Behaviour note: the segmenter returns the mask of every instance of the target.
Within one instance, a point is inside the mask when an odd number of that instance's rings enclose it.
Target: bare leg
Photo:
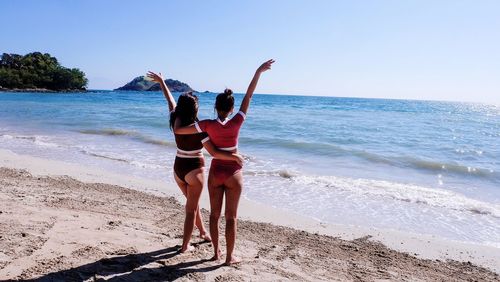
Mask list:
[[[206,229],[204,225],[200,210],[198,205],[198,207],[196,213],[196,219],[195,224],[198,229],[199,229],[200,233],[200,237],[210,242],[210,238],[207,234],[206,236],[207,232]],[[181,191],[186,198],[187,198],[187,183],[186,183],[178,178],[176,174],[174,172],[174,177]]]
[[[195,224],[198,229],[200,233],[199,237],[203,239],[207,242],[211,242],[211,237],[208,235],[204,225],[202,217],[199,206],[198,207],[196,211],[196,219]]]
[[[187,199],[185,208],[186,212],[184,227],[183,241],[181,249],[181,252],[185,252],[191,249],[189,243],[195,224],[196,218],[196,214],[198,209],[198,205],[199,199],[201,195],[203,184],[203,169],[197,169],[188,173],[185,177],[187,183],[186,192]]]
[[[233,254],[236,239],[237,227],[237,213],[239,201],[242,190],[242,185],[243,181],[241,172],[238,173],[227,179],[224,184],[226,188],[225,191],[226,201],[225,208],[226,230],[225,232],[227,248],[227,254],[225,264],[228,265],[234,264],[240,262],[241,260],[235,256]]]
[[[186,198],[187,196],[187,183],[181,180],[174,172],[174,178],[181,191]]]
[[[214,255],[211,260],[219,260],[221,257],[221,251],[219,245],[219,223],[220,217],[223,201],[224,191],[224,187],[214,182],[213,178],[210,174],[208,184],[209,188],[210,204],[211,208],[209,226],[210,230],[210,234],[212,238],[212,242],[214,250]]]
[[[202,216],[199,207],[199,205],[196,212],[196,217],[195,224],[198,229],[200,232],[200,238],[204,239],[205,241],[210,242],[211,240],[210,236],[207,233],[207,231],[204,225]],[[174,173],[174,178],[184,196],[187,198],[187,183],[183,181]]]

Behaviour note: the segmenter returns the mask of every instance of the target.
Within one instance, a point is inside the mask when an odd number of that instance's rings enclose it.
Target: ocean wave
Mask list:
[[[304,187],[314,187],[315,191],[319,192],[320,190],[327,194],[333,191],[354,195],[364,198],[380,197],[412,204],[421,205],[454,210],[462,212],[466,212],[477,215],[485,215],[500,218],[500,205],[473,199],[459,193],[444,189],[428,187],[418,185],[371,179],[355,178],[332,176],[323,176],[305,175],[293,170],[281,169],[276,170],[244,170],[245,176],[258,177],[276,177],[281,179],[281,186],[298,185]]]
[[[51,138],[44,136],[33,135],[35,136],[20,135],[16,135],[4,134],[0,136],[6,139],[12,139],[27,140],[32,142],[37,145],[45,147],[61,147],[61,145],[56,143],[51,142],[47,141]]]
[[[481,215],[488,215],[496,218],[500,218],[500,205],[469,198],[461,194],[447,190],[420,186],[411,184],[398,183],[380,180],[347,178],[332,176],[314,176],[298,175],[300,176],[283,177],[296,184],[303,185],[313,185],[366,197],[384,197],[399,201],[416,204],[449,209]]]
[[[333,144],[307,142],[273,138],[266,139],[256,138],[248,138],[242,138],[242,142],[255,145],[260,145],[275,146],[286,149],[291,149],[304,152],[321,154],[321,156],[329,156],[333,157],[340,156],[354,156],[370,162],[388,165],[398,167],[420,169],[440,173],[447,172],[459,175],[470,176],[482,178],[494,178],[500,180],[500,173],[491,169],[469,166],[451,162],[447,162],[435,160],[428,160],[411,156],[388,156],[363,150],[348,148]],[[474,153],[479,156],[483,155],[483,151],[475,149]]]
[[[80,130],[78,132],[85,134],[101,135],[116,136],[124,136],[128,135],[131,136],[135,136],[138,132],[119,129],[113,129],[109,128],[111,129],[102,129],[96,130],[92,129]]]
[[[168,166],[164,166],[150,163],[145,163],[137,161],[131,161],[130,164],[138,167],[150,169],[166,169],[167,167]]]
[[[175,148],[177,147],[175,142],[173,142],[151,138],[144,136],[140,136],[136,138],[145,143],[150,144],[163,146],[168,147]]]
[[[87,155],[95,157],[102,158],[110,160],[122,162],[129,163],[129,161],[128,160],[116,157],[110,156],[105,155],[101,153],[97,153],[93,152],[83,149],[81,149],[80,152]]]
[[[297,172],[289,170],[284,169],[267,171],[263,170],[260,171],[256,170],[246,170],[246,169],[242,171],[244,175],[253,176],[272,176],[279,177],[287,179],[291,179],[291,178],[299,176]]]
[[[96,135],[111,136],[127,136],[134,140],[139,141],[143,143],[156,145],[173,148],[177,148],[175,141],[170,141],[155,139],[144,135],[136,131],[125,130],[121,129],[101,129],[97,130],[91,129],[89,130],[78,130],[79,133]],[[254,157],[240,153],[246,161],[253,161]],[[205,157],[212,156],[204,150],[203,153]]]
[[[398,167],[406,167],[440,173],[447,172],[459,175],[483,178],[493,178],[500,179],[499,173],[491,169],[475,167],[454,163],[448,162],[443,162],[436,160],[428,160],[407,156],[387,157],[363,151],[354,151],[353,155],[357,156],[372,162],[385,164]]]
[[[55,143],[43,141],[39,139],[36,139],[35,137],[34,143],[40,146],[51,147],[61,147],[60,145]]]
[[[405,156],[387,157],[363,151],[353,152],[353,154],[357,156],[373,162],[380,163],[400,167],[407,167],[424,170],[431,171],[438,173],[448,172],[460,175],[487,178],[500,178],[498,173],[491,169],[480,168],[447,162],[442,162],[435,160],[427,160],[410,156]]]
[[[270,138],[258,138],[240,137],[239,142],[244,144],[244,143],[256,145],[276,146],[282,148],[295,150],[302,151],[313,152],[317,152],[322,154],[333,155],[337,155],[340,153],[348,152],[349,150],[345,149],[340,146],[329,143],[309,142],[289,140],[290,139]]]
[[[92,129],[86,130],[78,130],[79,133],[96,135],[109,136],[126,136],[143,143],[156,145],[168,147],[176,147],[175,142],[156,139],[142,134],[136,131],[133,131],[121,129],[114,129],[100,129],[96,130]]]
[[[413,158],[406,157],[405,161],[417,168],[429,170],[434,171],[446,171],[458,174],[479,176],[480,177],[484,177],[488,178],[493,177],[497,177],[498,173],[490,169],[476,168],[468,166],[458,164],[454,163],[444,163],[435,161],[425,160]]]
[[[134,166],[142,168],[155,169],[165,169],[166,167],[167,166],[156,165],[158,164],[146,163],[134,160],[128,160],[124,158],[117,157],[108,155],[105,154],[100,152],[98,153],[94,152],[84,149],[80,149],[79,151],[84,154],[91,156],[110,160],[115,161],[126,163]]]

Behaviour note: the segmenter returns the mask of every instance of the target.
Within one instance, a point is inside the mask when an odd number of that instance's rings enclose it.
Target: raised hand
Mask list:
[[[176,102],[166,84],[163,78],[161,73],[157,73],[150,71],[148,71],[147,76],[149,78],[153,81],[160,84],[160,86],[166,99],[168,103],[169,108],[169,112],[172,112],[176,107]]]
[[[158,73],[158,74],[154,72],[150,71],[148,71],[147,76],[148,78],[153,79],[151,80],[158,83],[162,83],[164,80],[161,73]]]
[[[272,64],[276,61],[272,59],[271,59],[267,61],[262,64],[257,70],[258,73],[261,73],[271,69]]]
[[[270,69],[272,65],[275,61],[271,59],[262,64],[256,71],[249,85],[246,93],[243,99],[240,107],[240,111],[246,114],[252,97],[258,83],[261,73],[262,73]]]

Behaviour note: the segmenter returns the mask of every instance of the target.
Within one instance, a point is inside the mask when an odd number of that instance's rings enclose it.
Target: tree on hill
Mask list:
[[[114,90],[127,91],[162,91],[159,84],[147,79],[145,76],[138,76],[128,83],[123,86]],[[170,91],[175,92],[185,92],[194,91],[189,85],[183,82],[177,80],[171,79],[166,79],[165,82]]]
[[[0,86],[9,89],[22,89],[37,88],[53,90],[57,91],[62,90],[84,90],[88,82],[83,72],[75,68],[72,69],[61,66],[56,58],[47,53],[43,54],[39,52],[35,52],[23,55],[3,53],[0,60]]]

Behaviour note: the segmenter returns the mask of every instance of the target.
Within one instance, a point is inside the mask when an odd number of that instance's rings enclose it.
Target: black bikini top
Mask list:
[[[193,134],[185,135],[175,134],[175,139],[177,146],[177,148],[182,150],[187,151],[199,150],[203,148],[202,142],[201,141],[208,136],[207,133],[195,133],[197,134]]]

